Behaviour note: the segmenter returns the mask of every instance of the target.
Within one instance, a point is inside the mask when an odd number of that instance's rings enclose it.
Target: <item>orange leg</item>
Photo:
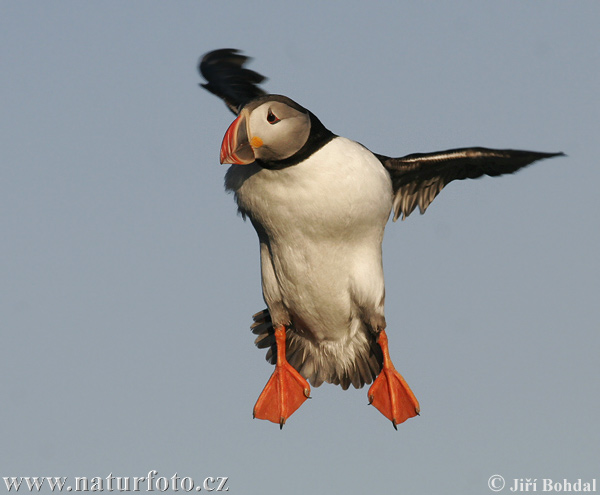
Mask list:
[[[404,379],[395,369],[389,356],[388,341],[386,333],[383,329],[379,335],[377,341],[381,348],[383,353],[383,366],[382,370],[368,391],[368,395],[369,403],[373,405],[385,416],[392,421],[394,428],[399,424],[414,416],[418,415],[420,410],[418,401]]]
[[[275,326],[275,333],[277,352],[277,362],[273,373],[255,404],[253,413],[255,418],[268,420],[279,424],[281,429],[287,419],[295,412],[310,395],[310,387],[307,381],[286,361],[286,334],[285,325]]]

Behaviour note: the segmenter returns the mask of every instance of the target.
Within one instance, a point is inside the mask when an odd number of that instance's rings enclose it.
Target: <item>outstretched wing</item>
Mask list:
[[[237,115],[242,107],[252,99],[267,94],[258,85],[267,79],[263,75],[243,67],[250,58],[240,54],[238,49],[220,49],[206,53],[200,60],[198,68],[201,74],[206,80],[201,86],[222,99],[231,111]]]
[[[376,155],[391,175],[394,192],[394,222],[400,215],[404,219],[418,206],[422,215],[440,191],[451,181],[472,178],[478,178],[484,175],[495,176],[512,173],[538,160],[564,155],[564,153],[547,153],[518,150],[500,150],[477,147],[456,149],[430,153],[417,153],[398,158],[392,158],[381,155]]]

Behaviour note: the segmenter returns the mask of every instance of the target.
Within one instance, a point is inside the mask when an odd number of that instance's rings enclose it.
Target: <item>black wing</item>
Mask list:
[[[538,160],[564,155],[564,153],[547,153],[517,150],[498,150],[478,147],[472,148],[453,149],[439,152],[411,154],[400,158],[392,158],[381,155],[376,155],[391,175],[394,192],[394,222],[399,217],[406,218],[418,206],[422,214],[445,186],[451,181],[472,178],[478,178],[484,175],[495,176],[512,173]]]
[[[229,109],[237,115],[242,107],[252,99],[267,94],[258,85],[267,79],[262,75],[243,67],[250,58],[240,54],[238,49],[220,49],[206,53],[200,61],[198,68],[201,74],[208,82],[200,85],[223,100]]]

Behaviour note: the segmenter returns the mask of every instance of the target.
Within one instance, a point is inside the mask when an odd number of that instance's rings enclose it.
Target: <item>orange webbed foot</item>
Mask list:
[[[277,349],[277,363],[274,371],[255,404],[253,414],[255,418],[268,420],[279,424],[281,429],[286,421],[302,404],[310,395],[310,387],[308,383],[287,361],[285,347],[286,339],[284,326],[279,326],[274,329]]]
[[[397,425],[414,416],[418,415],[420,410],[418,401],[410,388],[404,379],[395,369],[389,356],[387,336],[383,329],[378,336],[378,341],[383,353],[383,367],[381,373],[379,374],[368,392],[369,403],[373,405],[385,416],[392,421],[393,426],[397,429]]]

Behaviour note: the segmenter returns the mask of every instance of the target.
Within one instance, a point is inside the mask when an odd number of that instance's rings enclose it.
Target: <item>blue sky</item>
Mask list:
[[[0,293],[2,432],[0,476],[145,476],[152,469],[160,476],[227,477],[230,494],[365,493],[489,493],[488,478],[497,473],[512,478],[600,478],[600,392],[600,296],[598,162],[600,62],[597,1],[566,2],[275,2],[62,1],[0,2],[0,51],[2,58],[0,133]],[[237,216],[233,199],[222,190],[225,167],[217,163],[221,139],[233,117],[223,103],[198,87],[197,60],[204,52],[221,47],[239,48],[255,58],[250,67],[268,76],[267,90],[289,96],[314,112],[327,127],[380,153],[395,156],[471,145],[566,152],[569,157],[544,161],[510,177],[449,184],[424,214],[388,226],[384,246],[388,332],[393,360],[420,399],[422,415],[400,426],[398,433],[366,400],[366,389],[344,391],[328,384],[317,389],[283,429],[251,417],[252,408],[272,369],[252,343],[251,315],[264,307],[260,290],[258,246],[252,226]]]

